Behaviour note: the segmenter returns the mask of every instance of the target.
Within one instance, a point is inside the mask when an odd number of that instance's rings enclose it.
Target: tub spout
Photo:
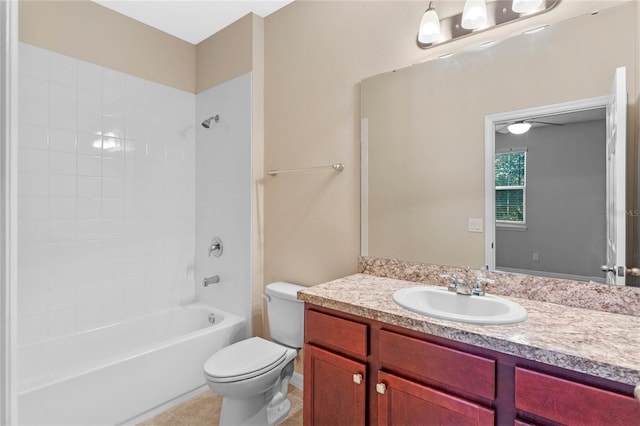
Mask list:
[[[203,280],[203,286],[206,287],[212,284],[215,284],[220,282],[220,278],[219,275],[215,275],[210,277],[205,277]]]

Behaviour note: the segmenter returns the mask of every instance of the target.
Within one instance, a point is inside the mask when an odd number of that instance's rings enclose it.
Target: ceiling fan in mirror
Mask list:
[[[559,123],[547,122],[536,120],[530,120],[520,120],[513,122],[509,123],[505,123],[496,127],[496,132],[503,134],[509,133],[518,135],[523,134],[527,132],[531,129],[532,125],[541,125],[562,126],[565,124]]]

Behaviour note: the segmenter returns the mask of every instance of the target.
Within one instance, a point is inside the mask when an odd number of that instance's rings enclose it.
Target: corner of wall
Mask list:
[[[264,177],[264,32],[264,19],[252,13],[252,188],[251,192],[252,198],[252,303],[252,313],[253,335],[267,337],[266,317],[262,295],[264,291],[264,191],[263,181]]]
[[[200,43],[196,47],[196,93],[202,92],[246,73],[252,71],[252,54],[253,48],[252,44],[253,32],[253,14],[249,13]]]

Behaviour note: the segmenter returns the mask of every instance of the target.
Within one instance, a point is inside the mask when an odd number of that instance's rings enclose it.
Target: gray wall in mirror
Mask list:
[[[364,169],[368,175],[363,181],[363,255],[437,264],[478,268],[484,263],[484,234],[468,232],[468,218],[484,218],[484,115],[604,95],[608,93],[614,71],[619,66],[627,66],[630,111],[635,111],[637,62],[637,4],[626,3],[603,10],[598,14],[581,16],[556,24],[541,32],[529,35],[521,34],[501,41],[490,47],[471,49],[446,59],[438,59],[362,80],[362,112]],[[636,176],[636,117],[629,115],[628,171],[630,176]],[[630,178],[627,182],[629,210],[635,206],[635,178]],[[635,224],[630,223],[628,245],[635,241]]]
[[[604,119],[553,126],[535,127],[525,134],[519,135],[496,133],[496,152],[526,148],[526,229],[496,228],[496,270],[547,275],[571,279],[590,280],[605,282],[605,276],[599,266],[606,263],[605,251],[606,227],[605,213],[606,209],[606,152],[605,139],[606,123]]]

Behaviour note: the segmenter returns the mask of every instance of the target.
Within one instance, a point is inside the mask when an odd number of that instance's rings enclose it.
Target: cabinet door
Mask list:
[[[366,417],[365,413],[366,385],[366,365],[311,345],[305,345],[304,376],[304,425],[309,426],[364,426]]]
[[[494,425],[494,411],[477,404],[402,378],[384,372],[378,371],[378,419],[379,425],[390,425],[417,426],[430,425],[475,426]]]

